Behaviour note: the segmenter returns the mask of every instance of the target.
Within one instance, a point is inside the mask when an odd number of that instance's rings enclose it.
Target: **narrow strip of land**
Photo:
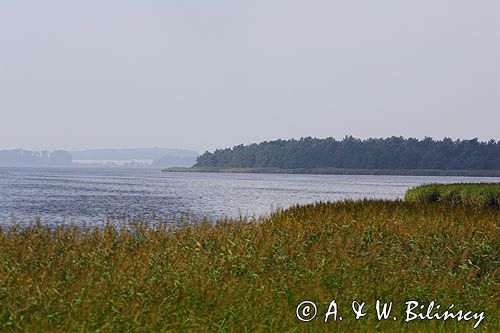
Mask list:
[[[281,174],[318,174],[341,175],[397,175],[420,176],[459,176],[482,177],[500,177],[500,170],[447,170],[425,169],[359,169],[337,168],[297,168],[293,169],[273,168],[232,168],[210,167],[192,167],[188,168],[182,167],[175,167],[161,170],[164,172],[201,172],[224,173],[258,173]]]

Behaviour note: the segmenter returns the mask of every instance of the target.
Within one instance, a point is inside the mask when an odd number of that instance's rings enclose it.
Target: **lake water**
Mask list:
[[[196,216],[206,216],[212,219],[228,216],[257,216],[266,214],[279,207],[285,208],[298,203],[306,203],[347,199],[376,198],[391,199],[402,198],[407,189],[424,183],[479,182],[500,182],[499,178],[398,176],[326,175],[235,174],[197,173],[163,173],[157,170],[117,168],[0,168],[0,223],[9,224],[15,221],[22,224],[28,223],[39,216],[48,224],[73,223],[101,224],[111,217],[118,220],[140,217],[150,220],[174,220],[187,213]]]

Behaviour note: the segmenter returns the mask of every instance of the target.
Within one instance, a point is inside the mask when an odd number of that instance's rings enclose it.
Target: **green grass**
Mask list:
[[[500,183],[487,183],[473,184],[459,183],[457,184],[434,184],[418,186],[406,192],[405,197],[406,201],[418,202],[422,203],[441,202],[452,204],[465,204],[477,207],[487,207],[500,208]]]
[[[320,203],[279,211],[258,221],[226,220],[214,225],[207,222],[170,229],[165,224],[149,225],[139,223],[125,226],[83,230],[77,227],[46,228],[39,224],[23,229],[0,230],[0,331],[88,332],[233,331],[263,332],[356,331],[384,331],[435,332],[472,331],[473,322],[415,321],[403,324],[403,304],[407,300],[436,301],[446,308],[453,302],[457,308],[486,312],[486,317],[477,331],[499,331],[499,294],[500,241],[499,232],[500,210],[459,205],[433,204],[398,201],[365,201],[356,202]],[[295,316],[295,308],[303,299],[317,302],[320,315],[310,323],[300,323]],[[393,313],[399,320],[376,321],[373,307],[376,299],[394,302]],[[339,303],[344,320],[325,324],[322,319],[332,298]],[[367,316],[356,322],[349,307],[352,300],[367,301]]]

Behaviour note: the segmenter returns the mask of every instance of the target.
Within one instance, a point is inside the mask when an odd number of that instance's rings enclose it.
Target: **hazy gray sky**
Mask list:
[[[88,1],[45,1],[0,0],[0,148],[65,149],[154,146],[188,148],[200,151],[272,139],[308,136],[341,138],[348,133],[363,138],[397,136],[500,139],[500,1],[314,1],[216,1],[104,0]]]

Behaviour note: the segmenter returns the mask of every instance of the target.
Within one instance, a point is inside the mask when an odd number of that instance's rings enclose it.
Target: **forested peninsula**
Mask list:
[[[476,138],[468,140],[445,138],[439,141],[428,137],[422,139],[397,137],[361,139],[347,136],[341,140],[330,138],[322,139],[309,137],[299,139],[267,141],[258,144],[240,145],[230,148],[207,152],[198,157],[196,164],[191,168],[172,168],[164,171],[246,172],[285,173],[361,174],[443,175],[484,176],[500,176],[500,141],[491,140],[487,142],[480,141]]]

